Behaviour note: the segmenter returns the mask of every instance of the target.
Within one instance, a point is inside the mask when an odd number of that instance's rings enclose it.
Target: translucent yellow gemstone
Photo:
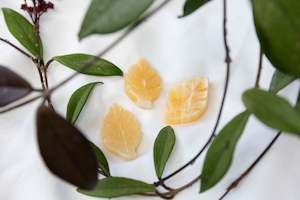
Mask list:
[[[182,82],[178,84],[170,90],[168,94],[167,101],[165,116],[165,120],[166,124],[174,125],[175,124],[181,124],[193,122],[199,119],[205,112],[207,108],[208,98],[208,79],[205,77],[196,78]]]
[[[101,133],[102,142],[105,148],[110,152],[115,155],[127,160],[131,160],[137,158],[137,150],[142,138],[141,128],[139,123],[133,114],[120,106],[116,104],[113,104],[104,119],[102,128]]]
[[[156,71],[150,65],[145,59],[141,59],[138,63],[134,65],[129,69],[128,73],[125,77],[125,90],[127,95],[134,103],[140,107],[145,109],[149,109],[153,107],[153,103],[160,95],[162,86],[162,82],[160,77]]]

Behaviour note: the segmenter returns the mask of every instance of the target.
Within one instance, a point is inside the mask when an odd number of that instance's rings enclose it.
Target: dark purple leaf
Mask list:
[[[7,105],[27,95],[33,90],[30,84],[25,80],[14,72],[7,68],[2,66],[0,66],[0,107],[2,107]]]
[[[37,120],[37,130],[40,152],[47,166],[51,172],[68,182],[80,188],[91,189],[97,184],[97,170],[98,168],[97,159],[89,142],[82,134],[81,132],[51,109],[44,105],[43,105],[38,109]]]

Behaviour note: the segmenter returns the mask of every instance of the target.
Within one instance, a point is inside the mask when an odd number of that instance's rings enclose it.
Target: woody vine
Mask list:
[[[252,114],[266,125],[279,131],[270,143],[251,165],[227,188],[219,199],[223,199],[235,188],[239,185],[262,159],[283,133],[300,135],[300,106],[298,98],[297,105],[293,106],[283,97],[276,95],[279,91],[297,79],[300,75],[299,65],[300,61],[300,12],[300,2],[296,0],[251,0],[256,31],[261,48],[258,63],[257,77],[253,88],[244,92],[243,97],[245,111],[239,114],[226,124],[219,133],[216,133],[222,114],[230,78],[230,71],[231,61],[227,27],[227,0],[220,1],[223,5],[223,37],[225,52],[225,60],[224,65],[226,69],[224,89],[218,114],[212,131],[204,146],[200,148],[199,152],[189,161],[173,172],[163,172],[176,140],[174,130],[170,126],[162,128],[155,141],[153,151],[157,180],[152,183],[148,183],[123,177],[115,177],[110,173],[109,164],[102,151],[97,146],[86,139],[84,135],[74,125],[92,90],[99,82],[94,82],[83,86],[76,91],[69,101],[69,105],[66,119],[55,112],[51,99],[54,93],[79,74],[98,76],[122,76],[123,72],[114,64],[101,57],[111,50],[146,21],[158,12],[163,12],[163,8],[172,1],[166,0],[152,10],[147,9],[153,4],[154,0],[145,0],[137,1],[131,0],[115,1],[93,0],[83,21],[79,35],[80,40],[93,34],[106,34],[116,32],[124,29],[122,34],[103,51],[96,56],[78,53],[53,57],[50,61],[45,61],[43,55],[43,41],[40,35],[40,18],[56,7],[53,3],[42,0],[23,0],[21,7],[26,16],[14,10],[7,8],[1,8],[7,27],[10,32],[22,46],[22,48],[4,38],[0,37],[0,41],[13,48],[31,60],[37,71],[40,78],[41,88],[33,88],[29,82],[6,67],[0,65],[0,114],[4,114],[40,99],[44,99],[37,111],[37,129],[38,143],[42,159],[50,171],[55,175],[79,188],[78,192],[91,196],[111,198],[130,195],[157,196],[166,199],[171,199],[184,190],[195,184],[200,182],[200,192],[204,192],[214,187],[224,176],[230,167],[236,146],[243,133],[249,118]],[[203,154],[207,150],[201,173],[190,181],[177,188],[171,188],[166,182],[190,166]],[[75,71],[72,75],[53,87],[49,88],[47,71],[52,62],[58,62]],[[259,82],[262,69],[262,61],[266,57],[276,69],[271,82],[269,91],[259,89]],[[201,12],[200,8],[211,0],[186,0],[181,19],[197,11]],[[37,93],[33,98],[25,99],[31,93]],[[73,97],[80,98],[81,103]],[[121,6],[128,3],[132,6]],[[118,9],[124,9],[120,13]],[[116,14],[120,17],[112,17]]]

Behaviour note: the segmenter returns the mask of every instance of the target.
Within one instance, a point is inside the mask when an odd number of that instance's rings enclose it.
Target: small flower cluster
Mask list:
[[[32,5],[28,5],[27,1],[25,0],[23,1],[25,2],[21,5],[21,9],[25,11],[33,18],[39,18],[42,14],[46,12],[50,9],[54,9],[54,4],[50,2],[46,2],[45,0],[32,0]]]

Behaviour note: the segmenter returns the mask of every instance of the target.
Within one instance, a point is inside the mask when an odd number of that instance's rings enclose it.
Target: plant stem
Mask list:
[[[52,62],[54,62],[54,59],[53,58],[51,59],[46,63],[45,68],[47,70]]]
[[[261,75],[262,69],[263,55],[262,48],[260,48],[259,58],[259,62],[258,67],[257,75],[255,83],[255,87],[258,88],[259,88],[259,84]]]
[[[142,18],[129,27],[126,31],[113,42],[96,56],[96,57],[89,62],[81,66],[78,71],[80,72],[75,72],[67,78],[55,86],[51,89],[50,88],[50,93],[54,92],[56,90],[64,85],[79,75],[81,71],[85,71],[87,69],[94,63],[98,60],[97,59],[101,57],[111,50],[122,41],[142,24],[151,17],[153,16],[159,11],[167,5],[172,0],[166,0],[157,7],[151,11],[146,15]]]
[[[273,145],[277,140],[281,134],[281,131],[279,131],[276,135],[264,150],[256,159],[239,177],[233,181],[230,185],[226,190],[226,192],[218,199],[220,200],[224,199],[229,193],[232,190],[237,187],[240,183],[254,168],[259,162],[266,154],[271,148]]]
[[[223,36],[225,51],[225,56],[226,72],[225,83],[222,98],[221,103],[217,117],[214,127],[211,134],[205,144],[195,156],[189,161],[181,167],[176,170],[172,173],[162,178],[157,182],[155,182],[155,185],[160,185],[166,181],[167,180],[179,173],[187,167],[193,164],[201,155],[204,151],[209,145],[215,136],[216,131],[218,127],[222,114],[227,94],[229,84],[230,76],[230,67],[232,60],[230,56],[230,49],[228,44],[227,35],[227,0],[223,0]]]
[[[2,114],[16,109],[26,105],[37,100],[42,97],[43,97],[43,95],[39,95],[39,96],[34,97],[21,103],[15,105],[11,107],[1,110],[0,109],[0,114]]]
[[[0,41],[1,41],[7,44],[15,49],[25,56],[32,60],[33,61],[36,59],[29,54],[14,44],[6,39],[0,37]]]
[[[193,180],[186,184],[176,189],[173,189],[168,192],[162,193],[157,190],[156,190],[155,194],[160,197],[166,199],[170,199],[174,198],[177,194],[186,189],[190,187],[196,183],[197,182],[198,182],[201,177],[202,176],[197,176],[197,177],[193,179]]]
[[[190,187],[200,180],[201,176],[202,175],[198,176],[188,183],[183,186],[180,187],[173,191],[170,192],[174,194],[174,195]]]
[[[48,104],[48,106],[54,110],[49,93],[48,81],[47,74],[47,65],[51,63],[52,62],[51,60],[45,65],[44,59],[42,58],[35,58],[33,61],[38,71],[42,87],[44,91],[44,97],[46,100]],[[28,12],[29,15],[34,26],[34,30],[36,35],[36,38],[40,38],[40,18],[44,12],[39,12],[38,10],[39,2],[35,1],[37,0],[32,0],[33,4],[33,12]],[[27,5],[27,3],[25,0],[25,4]],[[35,42],[39,43],[39,41],[37,41]]]

